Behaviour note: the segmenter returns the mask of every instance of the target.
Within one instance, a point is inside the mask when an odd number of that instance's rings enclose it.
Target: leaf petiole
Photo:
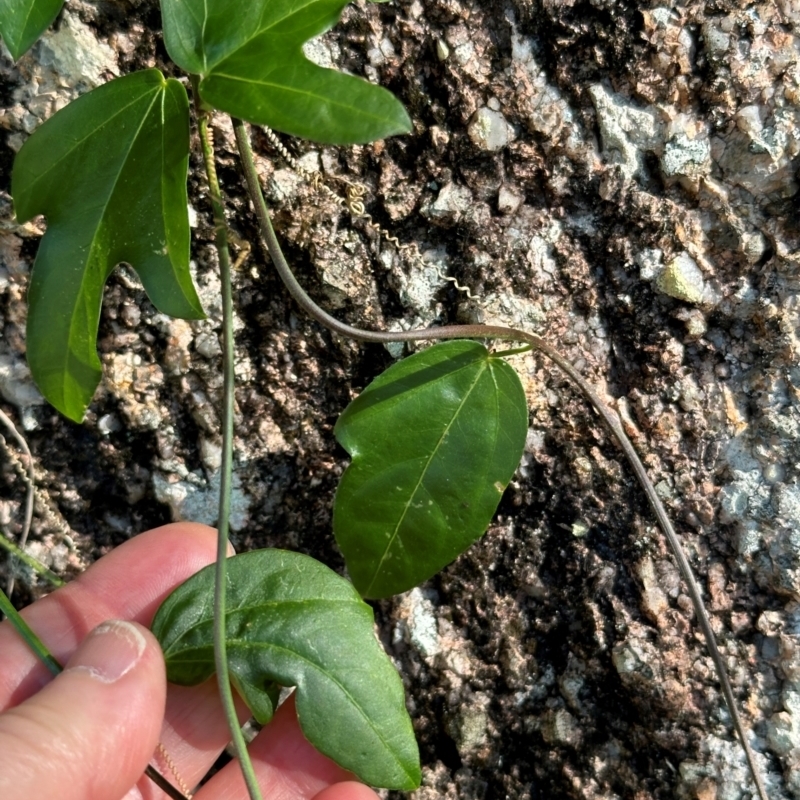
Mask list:
[[[490,352],[492,357],[501,358],[505,358],[520,354],[524,354],[533,351],[534,347],[530,344],[526,344],[516,348],[511,348],[504,350]]]

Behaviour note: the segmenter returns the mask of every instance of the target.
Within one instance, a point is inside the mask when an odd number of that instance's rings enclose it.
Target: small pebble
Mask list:
[[[695,304],[701,302],[705,289],[703,275],[696,263],[687,253],[683,252],[670,261],[656,279],[656,287],[665,294],[676,299]]]

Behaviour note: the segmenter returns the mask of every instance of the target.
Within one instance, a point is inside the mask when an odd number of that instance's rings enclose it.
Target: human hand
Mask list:
[[[155,750],[160,741],[184,783],[193,787],[206,773],[230,739],[214,679],[194,688],[166,686],[164,660],[157,642],[146,627],[170,590],[215,559],[216,532],[205,526],[180,522],[139,535],[100,560],[75,581],[22,611],[23,617],[66,670],[54,679],[7,621],[0,625],[0,797],[4,800],[120,800],[163,800],[167,796],[142,774],[149,761],[175,785],[176,780]],[[280,707],[271,723],[250,745],[251,758],[266,800],[377,800],[376,794],[312,748],[301,733],[291,699]],[[196,800],[244,800],[247,794],[238,764],[231,762],[194,795]],[[248,718],[247,710],[240,705],[240,719]]]

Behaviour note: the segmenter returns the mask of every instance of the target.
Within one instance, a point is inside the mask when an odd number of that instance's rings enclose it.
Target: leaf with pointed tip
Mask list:
[[[165,43],[171,58],[183,69],[201,76],[199,91],[203,100],[212,106],[244,120],[318,142],[336,144],[363,143],[412,130],[410,120],[401,103],[388,91],[359,78],[314,64],[303,55],[303,43],[336,25],[347,0],[162,0]]]
[[[334,430],[337,439],[353,458],[336,492],[333,523],[335,535],[354,585],[364,597],[384,597],[410,589],[438,572],[484,533],[521,458],[527,431],[527,404],[517,373],[501,358],[493,356],[480,344],[469,341],[452,341],[436,345],[395,364],[374,380],[340,417]]]
[[[67,417],[80,422],[100,380],[101,364],[95,349],[104,284],[115,266],[125,260],[137,271],[152,302],[163,314],[195,320],[204,317],[189,271],[189,228],[186,182],[189,148],[188,99],[183,85],[152,68],[114,80],[76,99],[37,129],[20,150],[13,167],[12,190],[17,217],[21,223],[40,213],[47,216],[48,226],[38,250],[28,294],[27,353],[32,375],[45,398]]]
[[[305,736],[317,749],[371,785],[408,790],[420,784],[419,754],[405,705],[402,681],[374,635],[372,610],[360,598],[350,583],[322,564],[305,555],[272,549],[254,551],[234,556],[227,561],[227,587],[226,636],[232,682],[262,723],[269,721],[274,703],[274,684],[296,687],[296,713]],[[196,685],[214,674],[213,635],[214,568],[212,564],[189,579],[165,599],[151,626],[164,651],[169,681],[183,685]]]
[[[55,19],[63,4],[64,0],[3,0],[0,4],[0,35],[15,61],[19,59],[36,41]]]

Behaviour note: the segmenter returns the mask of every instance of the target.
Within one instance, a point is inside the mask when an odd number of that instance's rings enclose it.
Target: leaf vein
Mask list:
[[[415,487],[411,493],[393,530],[367,589],[364,594],[368,596],[386,559],[388,553],[398,536],[400,528],[432,462],[452,426],[458,418],[460,413],[483,373],[486,367],[485,363],[479,365],[475,378],[458,407],[455,411],[452,418],[443,431],[430,456],[421,471]]]
[[[87,294],[85,286],[89,271],[87,268],[93,257],[97,242],[97,236],[109,206],[116,192],[118,182],[132,150],[144,125],[150,114],[157,99],[157,92],[152,99],[148,108],[141,118],[135,134],[131,138],[126,153],[121,160],[120,165],[106,200],[103,204],[95,231],[89,243],[89,248],[80,281],[80,290],[77,294],[76,301],[73,309],[82,301],[86,300]],[[62,374],[66,377],[69,373],[68,365],[72,347],[76,319],[77,315],[72,312],[70,319],[68,339],[70,346],[64,349],[64,365]],[[107,263],[104,269],[108,269]]]
[[[369,716],[345,685],[312,660],[294,650],[270,642],[256,643],[249,644],[246,640],[229,639],[228,642],[231,646],[258,647],[262,649],[274,649],[295,657],[305,663],[340,689],[343,695],[347,698],[379,740],[383,743],[387,751],[392,753],[396,761],[410,778],[414,777],[406,768],[400,760],[378,726],[373,723]]]
[[[384,120],[383,115],[367,113],[362,106],[357,106],[331,100],[328,96],[298,89],[284,84],[275,83],[264,80],[259,80],[232,75],[225,73],[213,72],[207,77],[220,78],[226,78],[232,81],[248,84],[254,84],[276,90],[280,90],[303,97],[307,97],[334,107],[357,114],[363,118],[370,119],[380,122]],[[345,75],[345,73],[328,70],[338,75]]]

